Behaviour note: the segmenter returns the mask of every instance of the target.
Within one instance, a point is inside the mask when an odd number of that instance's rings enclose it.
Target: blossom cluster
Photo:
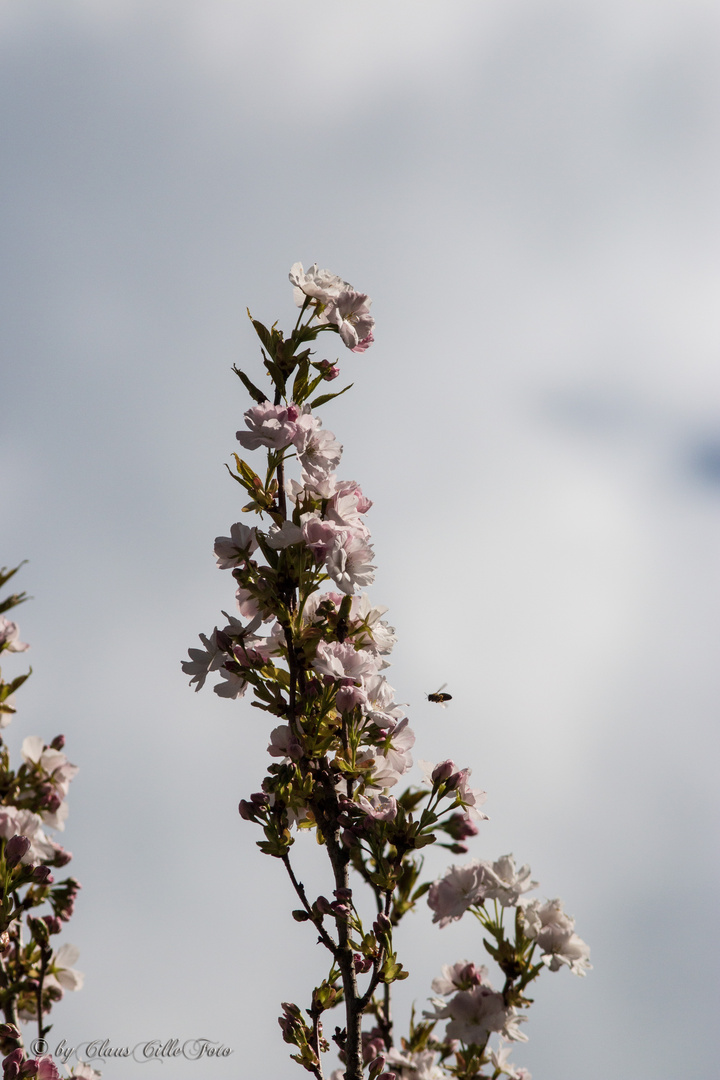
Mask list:
[[[3,1064],[3,1080],[19,1076],[52,1080],[60,1075],[51,1057],[29,1058],[23,1048],[18,1023],[32,1021],[38,1024],[38,1038],[42,1040],[49,1029],[43,1018],[66,991],[81,989],[84,976],[74,968],[79,952],[71,943],[55,947],[53,941],[72,915],[79,884],[72,876],[56,882],[52,871],[66,866],[73,856],[47,831],[63,832],[68,812],[66,797],[77,770],[64,753],[64,736],[58,734],[48,745],[38,736],[27,736],[21,745],[22,762],[16,770],[11,767],[8,747],[0,740],[0,878],[3,888],[0,915],[0,1004],[6,1023],[0,1026],[0,1048],[7,1052]],[[0,673],[0,727],[7,727],[15,714],[15,693],[28,677],[29,671],[6,682]],[[20,641],[18,626],[0,613],[0,653],[24,653],[30,646]],[[5,612],[23,602],[25,594],[13,594],[0,601],[0,612]],[[18,571],[0,569],[0,588]],[[91,1077],[100,1074],[76,1071],[71,1075]]]
[[[423,848],[435,842],[460,855],[484,818],[485,792],[470,785],[471,770],[452,761],[420,762],[425,784],[397,791],[411,767],[415,733],[385,674],[396,635],[366,591],[374,580],[374,554],[367,519],[372,504],[359,483],[339,476],[343,449],[334,432],[325,427],[318,411],[346,391],[318,392],[340,374],[338,361],[314,358],[309,345],[335,333],[350,352],[364,354],[374,340],[369,298],[329,271],[295,263],[289,275],[300,316],[290,335],[252,319],[272,389],[268,395],[242,369],[234,369],[253,401],[236,436],[242,452],[264,455],[264,463],[254,465],[236,452],[230,473],[249,499],[241,509],[260,521],[237,520],[213,544],[217,566],[233,578],[236,610],[201,640],[181,666],[197,691],[216,673],[215,694],[233,700],[251,693],[254,707],[274,717],[267,748],[270,761],[260,789],[239,802],[239,816],[262,827],[261,852],[282,861],[300,905],[292,914],[298,923],[309,922],[331,958],[327,977],[313,989],[308,1009],[286,1001],[279,1022],[284,1041],[294,1048],[292,1058],[319,1080],[324,1077],[321,1057],[328,1049],[322,1014],[342,1004],[346,1022],[332,1036],[342,1065],[330,1080],[430,1080],[451,1075],[463,1080],[502,1075],[529,1080],[529,1073],[508,1063],[509,1043],[525,1039],[519,1026],[529,1003],[523,991],[542,969],[566,965],[581,975],[587,967],[587,950],[562,910],[526,901],[524,894],[537,886],[526,866],[516,869],[512,856],[455,867],[435,882],[421,882]],[[396,1047],[390,1005],[391,985],[409,975],[394,950],[393,931],[424,896],[441,928],[470,910],[492,940],[484,945],[506,978],[501,990],[493,990],[487,970],[462,960],[433,983],[432,1008]],[[330,862],[331,889],[309,896],[291,864],[291,848],[301,830],[314,831]],[[364,914],[356,883],[368,889],[374,914]],[[513,940],[506,935],[501,916],[506,909],[515,913]],[[439,1022],[448,1021],[442,1039],[433,1034]],[[366,1017],[375,1018],[370,1030],[361,1028]],[[502,1041],[491,1048],[491,1034]]]

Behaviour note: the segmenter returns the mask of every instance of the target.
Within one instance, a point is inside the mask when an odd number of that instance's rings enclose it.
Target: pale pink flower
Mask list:
[[[457,795],[459,800],[469,813],[473,817],[479,820],[487,820],[487,816],[477,808],[485,802],[487,797],[486,792],[479,789],[474,789],[469,787],[469,780],[472,770],[467,768],[455,774]]]
[[[286,519],[279,527],[276,523],[270,526],[267,537],[267,542],[270,547],[275,550],[280,550],[302,541],[303,535],[300,527],[295,525],[290,521]]]
[[[374,555],[373,548],[358,537],[349,535],[327,555],[326,566],[329,574],[339,589],[346,594],[352,594],[357,586],[363,587],[371,584],[374,579],[375,568],[370,561]]]
[[[444,876],[432,883],[428,895],[428,906],[434,911],[433,920],[443,927],[460,918],[470,906],[483,903],[487,881],[486,866],[478,860],[473,860],[463,866],[451,866]]]
[[[20,809],[11,805],[2,805],[0,809],[0,836],[10,840],[14,834],[23,835],[29,839],[31,845],[21,862],[26,865],[30,865],[51,860],[63,849],[48,837],[43,830],[44,821],[41,816],[27,809]]]
[[[373,793],[369,799],[362,795],[358,795],[356,800],[358,805],[363,809],[367,816],[377,821],[394,821],[397,816],[397,800],[393,797],[382,794]]]
[[[531,1074],[523,1067],[518,1068],[508,1061],[511,1048],[509,1044],[502,1045],[496,1050],[488,1048],[489,1060],[495,1069],[511,1080],[532,1080]]]
[[[302,537],[307,545],[313,552],[319,561],[325,560],[334,547],[344,540],[344,534],[333,522],[323,520],[318,514],[307,514],[302,517]]]
[[[334,679],[349,679],[355,682],[366,675],[374,675],[377,670],[377,658],[366,650],[356,650],[352,643],[328,642],[321,641],[318,645],[315,659],[312,665],[315,671],[322,675],[327,675]]]
[[[19,639],[19,630],[17,624],[9,620],[4,616],[0,615],[0,651],[4,649],[10,652],[23,652],[30,648],[29,644],[20,642]]]
[[[302,478],[305,484],[317,485],[325,480],[331,475],[341,459],[343,449],[331,431],[323,429],[317,429],[308,434],[307,438],[303,440],[303,448],[298,453],[298,458],[301,464]]]
[[[375,674],[364,679],[363,686],[366,696],[366,704],[364,708],[364,712],[368,719],[382,729],[393,729],[403,717],[403,709],[394,702],[394,689],[381,674]]]
[[[76,962],[79,956],[79,951],[75,945],[65,944],[59,948],[50,965],[50,973],[46,978],[45,985],[59,986],[63,989],[73,991],[81,989],[84,982],[84,974],[74,969],[72,965]]]
[[[443,965],[442,970],[442,976],[434,978],[431,985],[434,992],[446,996],[454,993],[459,990],[466,989],[482,984],[489,985],[489,976],[488,969],[484,966],[478,968],[467,960],[463,960],[453,965]]]
[[[566,964],[575,975],[584,976],[592,966],[589,961],[590,951],[589,946],[574,932],[575,920],[563,911],[563,902],[559,899],[555,899],[542,904],[538,899],[521,905],[525,936],[536,941],[543,954],[541,959],[551,971],[556,971]]]
[[[360,488],[355,482],[342,482],[337,485],[336,492],[328,502],[325,514],[327,518],[342,527],[352,527],[357,534],[368,534],[368,530],[360,516],[372,507],[372,502],[364,497]]]
[[[190,660],[181,662],[181,666],[184,673],[192,676],[189,685],[195,684],[196,692],[203,687],[209,673],[221,668],[226,659],[224,652],[219,648],[216,642],[216,636],[217,628],[215,628],[209,638],[202,634],[198,635],[205,649],[188,649]]]
[[[344,344],[351,350],[361,352],[365,351],[373,341],[372,333],[374,326],[374,320],[369,312],[371,301],[366,294],[359,293],[348,287],[336,296],[330,297],[322,313],[319,317],[319,321],[329,323],[337,327]]]
[[[288,278],[294,287],[293,293],[296,306],[301,307],[307,298],[321,305],[326,304],[332,297],[337,296],[344,288],[349,288],[348,283],[336,275],[327,270],[320,270],[315,262],[305,273],[302,263],[296,261],[291,268]]]
[[[232,525],[230,531],[230,537],[216,537],[214,547],[214,552],[217,557],[217,568],[226,569],[242,565],[258,546],[255,527],[251,527],[239,522]]]
[[[215,685],[213,689],[215,693],[219,696],[227,698],[239,698],[245,695],[248,683],[242,676],[225,669],[221,671],[221,676],[224,681]]]
[[[243,447],[250,450],[263,446],[278,450],[291,444],[296,434],[297,426],[295,422],[299,414],[298,407],[292,404],[288,406],[274,405],[267,401],[253,406],[245,412],[244,416],[249,432],[239,431],[235,435]]]
[[[44,1055],[36,1059],[37,1067],[36,1080],[61,1080],[59,1071],[53,1059],[50,1055]],[[82,1075],[74,1071],[75,1076]]]
[[[72,1076],[78,1080],[100,1080],[101,1072],[95,1070],[85,1062],[80,1062],[72,1068]]]
[[[386,1053],[386,1062],[393,1068],[399,1080],[443,1080],[448,1075],[442,1068],[435,1064],[437,1054],[434,1050],[411,1051],[401,1052],[393,1047]]]
[[[350,682],[348,685],[341,686],[337,692],[335,701],[336,707],[339,711],[344,712],[350,711],[359,705],[364,705],[367,699],[364,690]]]
[[[433,1019],[450,1019],[446,1031],[446,1039],[458,1039],[467,1044],[484,1045],[490,1033],[499,1031],[505,1038],[515,1041],[526,1039],[517,1026],[524,1018],[519,1017],[515,1008],[505,1006],[502,994],[494,990],[485,983],[466,991],[460,991],[446,1004],[439,999],[432,1000],[437,1010],[433,1013],[425,1012],[424,1016]]]
[[[288,725],[280,725],[271,731],[270,742],[267,748],[269,754],[273,757],[283,758],[287,762],[296,758],[301,749],[300,745]]]
[[[498,900],[502,906],[512,906],[516,905],[521,895],[530,890],[537,888],[539,883],[530,879],[531,868],[526,864],[516,871],[514,857],[509,854],[492,863],[485,864],[489,873],[494,878],[496,883],[489,886],[485,894],[487,899]]]

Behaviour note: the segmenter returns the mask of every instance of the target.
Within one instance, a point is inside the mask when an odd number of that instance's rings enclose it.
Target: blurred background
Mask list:
[[[270,724],[256,709],[189,690],[179,662],[233,605],[232,578],[215,570],[212,541],[240,517],[242,493],[225,471],[248,400],[230,365],[263,377],[246,307],[266,323],[295,321],[288,267],[317,261],[375,298],[376,344],[364,355],[340,354],[341,380],[356,387],[320,415],[346,448],[339,475],[357,480],[375,503],[370,515],[379,572],[371,594],[400,634],[389,675],[417,733],[416,756],[470,765],[490,815],[470,854],[529,862],[545,897],[561,896],[591,948],[594,970],[582,981],[565,970],[539,980],[524,1044],[512,1056],[539,1080],[676,1080],[717,1074],[717,720],[720,685],[720,377],[719,373],[720,10],[708,0],[471,0],[355,3],[213,0],[8,0],[0,8],[1,220],[0,561],[30,560],[15,581],[35,598],[16,613],[29,652],[4,663],[6,677],[34,665],[7,738],[16,755],[26,734],[67,735],[66,753],[80,766],[63,841],[84,888],[65,939],[78,945],[87,986],[56,1007],[50,1045],[107,1038],[114,1047],[202,1036],[234,1050],[224,1061],[107,1062],[105,1079],[299,1077],[275,1022],[283,999],[303,1004],[326,965],[310,929],[292,923],[290,887],[235,808],[262,780]],[[463,922],[438,932],[423,907],[399,936],[400,952],[413,977],[398,990],[397,1029],[405,1027],[413,999],[421,1011],[442,963],[484,957],[477,929]],[[295,858],[310,893],[329,890],[311,840],[301,836]],[[424,698],[446,681],[454,701],[443,711]],[[431,851],[427,874],[437,876],[454,858]]]

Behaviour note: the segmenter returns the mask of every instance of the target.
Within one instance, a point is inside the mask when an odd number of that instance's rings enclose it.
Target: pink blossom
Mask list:
[[[226,669],[221,672],[221,676],[225,681],[215,685],[214,692],[219,696],[227,698],[238,698],[244,696],[248,685],[246,680],[240,675]]]
[[[345,539],[328,554],[326,565],[329,574],[337,586],[346,594],[352,594],[357,586],[363,587],[371,584],[374,579],[375,568],[370,561],[374,555],[373,548],[357,536],[347,535]]]
[[[307,298],[321,305],[326,304],[332,297],[337,296],[344,288],[349,288],[348,283],[336,275],[327,270],[320,270],[315,262],[305,273],[302,263],[296,261],[291,268],[288,278],[294,287],[294,299],[297,306],[301,307]]]
[[[37,1067],[37,1071],[36,1076],[37,1080],[60,1080],[60,1074],[51,1056],[49,1055],[44,1055],[36,1059]]]
[[[307,545],[313,552],[319,561],[325,560],[334,547],[343,541],[344,533],[332,522],[323,520],[319,515],[313,514],[303,515],[302,522],[302,537]]]
[[[473,789],[469,787],[469,780],[472,770],[467,768],[458,772],[453,778],[456,782],[456,787],[458,799],[468,811],[472,817],[481,820],[487,820],[487,816],[477,808],[484,803],[487,797],[485,792],[479,789]]]
[[[337,691],[336,698],[336,706],[339,711],[343,712],[347,712],[359,705],[364,705],[366,702],[366,694],[362,688],[351,683],[342,687]]]
[[[249,432],[238,431],[235,436],[243,447],[250,450],[256,449],[262,445],[272,449],[281,449],[288,446],[294,439],[297,429],[296,421],[299,409],[293,405],[288,406],[274,405],[269,402],[264,402],[253,406],[244,413],[245,421]]]
[[[374,337],[371,331],[355,346],[350,350],[355,353],[362,353],[366,351],[374,341]]]
[[[432,883],[428,895],[428,905],[434,913],[433,920],[443,927],[458,919],[473,905],[482,903],[485,894],[484,889],[486,881],[485,868],[479,860],[474,860],[463,866],[452,866],[444,876]]]
[[[459,990],[465,990],[481,984],[489,985],[489,976],[488,969],[484,966],[478,968],[472,963],[464,960],[452,965],[444,965],[442,969],[442,976],[434,978],[431,984],[433,991],[445,996],[452,994]]]
[[[321,322],[329,323],[336,326],[345,345],[351,350],[361,352],[365,351],[373,341],[372,333],[374,326],[374,320],[369,312],[371,301],[366,294],[359,293],[348,287],[336,296],[330,297],[322,314],[319,318]]]
[[[516,1025],[524,1018],[520,1018],[514,1008],[505,1006],[502,994],[493,990],[489,985],[483,984],[466,991],[460,991],[446,1004],[439,1000],[435,1000],[436,1011],[432,1013],[426,1012],[425,1016],[432,1019],[450,1019],[446,1031],[446,1039],[459,1039],[466,1044],[484,1045],[490,1033],[499,1031],[505,1037],[512,1040],[527,1040]]]
[[[556,971],[566,964],[574,974],[584,976],[592,966],[589,961],[590,951],[588,946],[574,931],[575,922],[573,918],[565,913],[560,898],[541,904],[538,899],[524,904],[522,908],[524,931],[527,937],[535,941],[543,953],[542,960],[551,971]]]
[[[4,616],[0,615],[0,651],[4,649],[10,652],[24,652],[30,647],[28,643],[23,643],[18,640],[19,636],[19,630],[17,624],[9,620]]]
[[[319,642],[313,667],[319,674],[329,676],[334,679],[349,679],[355,681],[366,675],[374,675],[377,670],[377,659],[366,650],[356,650],[352,643],[329,642]]]
[[[281,550],[299,542],[303,539],[301,529],[290,521],[286,520],[280,526],[273,524],[268,531],[267,542],[270,547],[275,550]]]
[[[342,447],[336,439],[334,433],[328,430],[319,429],[309,433],[303,444],[303,449],[297,453],[302,469],[303,482],[315,484],[326,480],[337,466],[342,456]]]
[[[287,761],[296,759],[302,751],[298,741],[292,733],[289,725],[280,725],[271,731],[270,742],[267,748],[269,756],[283,758]]]
[[[343,482],[337,485],[337,490],[328,503],[325,513],[327,518],[338,526],[352,528],[356,535],[368,535],[368,529],[360,517],[372,506],[372,502],[364,497],[360,488],[353,483]]]
[[[188,649],[190,660],[181,662],[181,666],[184,673],[192,676],[189,685],[195,684],[196,693],[202,688],[210,671],[218,670],[226,660],[224,652],[218,647],[215,636],[217,629],[216,627],[209,638],[202,634],[198,635],[205,649]]]
[[[214,547],[214,552],[217,557],[217,566],[221,569],[226,569],[242,565],[257,547],[256,529],[239,522],[232,525],[230,531],[230,537],[216,537]]]
[[[363,685],[366,696],[365,714],[370,721],[382,729],[393,729],[402,718],[403,714],[402,708],[395,704],[393,688],[382,675],[377,674],[364,678]]]
[[[369,799],[362,795],[357,795],[357,804],[363,809],[367,816],[376,821],[394,821],[397,816],[397,802],[395,798],[381,794],[373,794],[371,798]]]

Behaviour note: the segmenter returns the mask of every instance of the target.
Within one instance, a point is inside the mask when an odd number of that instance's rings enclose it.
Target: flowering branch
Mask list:
[[[339,375],[339,363],[315,358],[310,346],[323,335],[336,333],[349,351],[362,355],[374,341],[369,298],[332,273],[296,263],[289,272],[299,315],[289,336],[252,318],[270,388],[267,394],[240,368],[233,368],[253,401],[236,436],[243,451],[264,451],[265,465],[256,469],[236,452],[230,473],[248,498],[242,510],[260,520],[254,525],[238,521],[214,545],[218,567],[232,573],[238,613],[206,637],[181,666],[198,691],[212,671],[221,674],[215,693],[233,700],[252,690],[252,705],[280,721],[270,732],[270,763],[260,791],[239,802],[240,816],[262,828],[259,850],[283,863],[301,907],[292,913],[297,922],[311,922],[332,959],[330,974],[313,992],[309,1009],[285,1002],[279,1021],[284,1040],[295,1048],[292,1058],[320,1080],[323,1054],[330,1048],[322,1033],[322,1013],[341,1006],[344,1015],[333,1036],[342,1065],[329,1080],[432,1080],[449,1076],[470,1080],[506,1075],[527,1080],[529,1074],[507,1062],[508,1047],[488,1045],[494,1032],[509,1041],[525,1040],[519,1026],[530,1003],[524,990],[544,970],[568,966],[579,975],[589,967],[588,951],[559,902],[528,901],[523,894],[536,886],[526,866],[517,871],[512,857],[453,868],[436,882],[422,881],[422,849],[433,842],[461,855],[483,819],[484,792],[470,786],[470,772],[449,761],[422,764],[426,786],[389,794],[411,767],[414,734],[383,673],[396,636],[363,591],[374,579],[373,551],[365,518],[372,505],[356,481],[337,478],[343,448],[315,412],[349,390],[318,392]],[[505,977],[502,991],[492,990],[486,969],[462,960],[433,982],[433,1007],[396,1048],[393,1044],[391,984],[408,976],[393,947],[393,929],[425,897],[441,928],[470,910],[485,931],[484,947]],[[312,831],[327,853],[333,898],[310,899],[292,867],[289,852],[299,833]],[[371,894],[375,915],[365,925],[350,873]],[[509,937],[503,925],[504,908],[514,908],[514,934]],[[449,1021],[442,1039],[433,1035],[440,1020]],[[372,1030],[362,1031],[363,1015],[376,1019]],[[439,692],[430,698],[442,705],[450,696]]]
[[[3,1061],[3,1080],[13,1080],[18,1076],[52,1080],[61,1077],[51,1057],[27,1058],[19,1028],[20,1022],[36,1021],[39,1040],[44,1040],[51,1026],[43,1020],[54,1004],[62,998],[65,990],[80,990],[84,976],[73,968],[79,951],[67,943],[54,950],[51,940],[71,917],[79,885],[72,876],[56,883],[51,870],[66,866],[73,856],[46,834],[45,829],[63,830],[68,811],[65,797],[78,770],[63,753],[64,736],[58,735],[47,745],[37,736],[26,737],[22,744],[23,763],[15,770],[10,767],[9,752],[0,737],[0,881],[3,885],[0,906],[0,1007],[6,1022],[0,1026],[0,1047],[6,1055]],[[26,593],[12,594],[0,602],[0,654],[24,653],[30,647],[19,640],[19,628],[3,614],[26,600]],[[6,682],[0,672],[0,729],[6,728],[15,714],[14,694],[30,676],[30,670]],[[98,1078],[100,1074],[81,1063],[70,1075]],[[15,575],[20,568],[0,569],[0,589]],[[39,916],[29,912],[46,906],[51,910]]]

